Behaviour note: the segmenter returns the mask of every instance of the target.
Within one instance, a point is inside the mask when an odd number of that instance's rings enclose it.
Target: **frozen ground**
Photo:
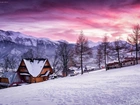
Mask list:
[[[132,66],[119,69],[114,69],[107,71],[103,70],[87,73],[73,77],[59,78],[60,79],[50,80],[45,82],[22,86],[9,88],[0,90],[0,105],[140,105],[140,65],[135,65],[137,66]]]

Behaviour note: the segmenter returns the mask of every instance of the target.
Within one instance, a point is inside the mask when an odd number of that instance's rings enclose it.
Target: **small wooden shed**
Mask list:
[[[133,58],[132,60],[130,59],[126,60],[125,59],[122,63],[122,66],[126,66],[135,65],[135,60]]]
[[[119,68],[120,67],[119,62],[111,62],[113,63],[108,63],[107,66],[107,70],[115,68]]]
[[[1,76],[3,77],[0,77],[0,86],[5,87],[9,87],[20,84],[22,82],[19,76],[16,72],[12,71],[7,71],[9,72],[3,72],[5,73]]]
[[[35,83],[45,81],[49,78],[49,75],[53,73],[53,71],[49,62],[48,59],[23,59],[20,64],[18,69],[17,72],[19,75],[22,81],[22,82],[31,83]]]

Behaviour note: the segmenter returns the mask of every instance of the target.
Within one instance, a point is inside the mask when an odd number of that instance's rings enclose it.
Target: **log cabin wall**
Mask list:
[[[43,77],[36,77],[35,80],[36,83],[41,82],[43,82],[43,80],[44,82]]]
[[[47,60],[45,64],[43,69],[46,69],[44,68],[48,69],[49,68],[51,75],[53,72],[52,67],[51,66],[48,60]]]
[[[28,73],[27,67],[26,66],[23,60],[22,61],[18,69],[20,73]]]
[[[1,77],[0,80],[0,82],[5,83],[9,83],[9,82],[8,78]]]
[[[19,67],[17,72],[20,78],[23,82],[31,83],[31,76],[29,75],[22,75],[22,73],[24,73],[29,74],[29,73],[25,64],[23,60],[22,60]]]
[[[52,75],[53,71],[50,65],[48,60],[47,60],[39,76],[46,74],[47,70],[48,72],[49,70]]]

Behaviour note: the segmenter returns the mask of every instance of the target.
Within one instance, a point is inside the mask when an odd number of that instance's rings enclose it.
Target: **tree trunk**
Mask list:
[[[107,65],[106,58],[106,54],[105,57],[105,68],[107,72]]]
[[[118,55],[117,53],[119,65],[121,68],[122,66],[120,59],[120,54],[119,50],[117,51]]]
[[[83,57],[81,52],[81,74],[83,74],[83,58],[82,60]]]
[[[81,74],[83,74],[83,44],[81,44]]]
[[[138,64],[138,44],[136,42],[136,64]]]
[[[106,59],[107,55],[107,47],[106,49],[107,46],[105,42],[105,68],[107,72],[107,63]]]

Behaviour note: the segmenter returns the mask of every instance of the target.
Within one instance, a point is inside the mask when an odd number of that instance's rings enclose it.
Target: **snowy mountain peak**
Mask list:
[[[89,40],[88,43],[89,47],[91,48],[95,46],[97,46],[102,42],[94,42]]]
[[[58,43],[50,40],[51,39],[45,38],[38,38],[31,36],[26,35],[19,32],[10,31],[6,31],[0,30],[0,41],[7,41],[14,42],[14,43],[23,45],[28,46],[37,46],[37,43],[41,43],[45,45],[49,45],[50,44],[54,45]]]

